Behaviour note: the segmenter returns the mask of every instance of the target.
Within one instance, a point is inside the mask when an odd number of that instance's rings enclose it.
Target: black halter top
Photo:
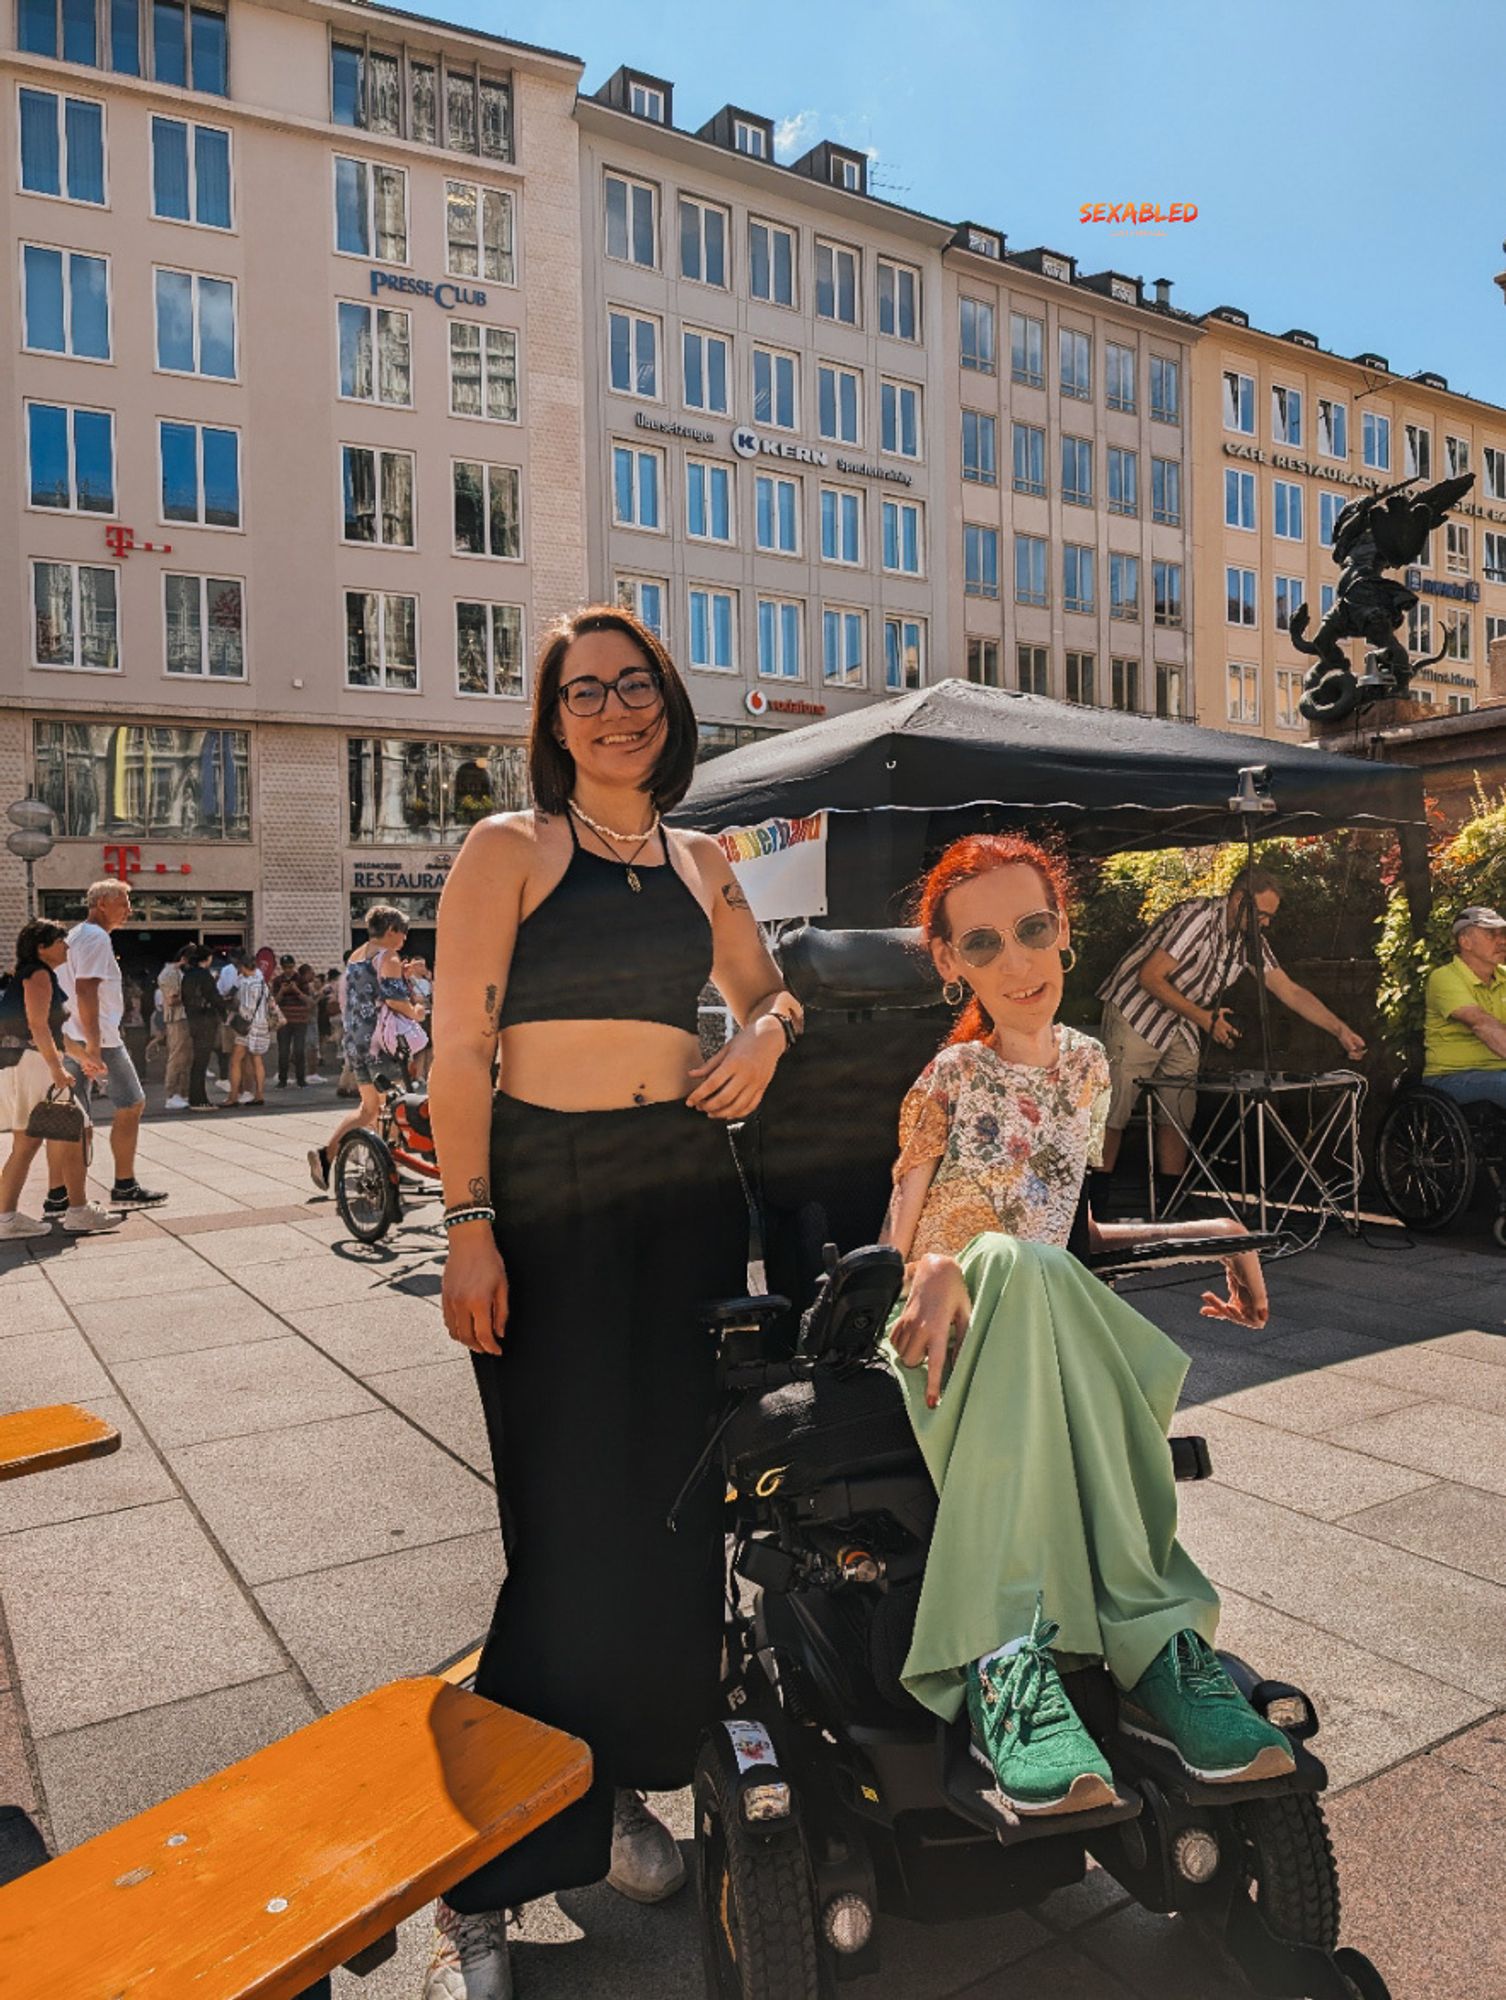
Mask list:
[[[664,863],[647,866],[598,855],[581,847],[573,814],[567,812],[574,850],[558,886],[519,924],[499,1021],[502,1028],[530,1022],[583,1019],[645,1020],[698,1033],[698,1002],[712,971],[711,928],[705,912],[672,863],[663,830]],[[627,880],[630,865],[641,887],[636,894]]]

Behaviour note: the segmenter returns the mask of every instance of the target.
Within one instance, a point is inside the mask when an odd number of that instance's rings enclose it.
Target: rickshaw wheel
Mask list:
[[[332,1178],[338,1211],[354,1237],[364,1243],[378,1242],[399,1219],[400,1205],[397,1170],[390,1150],[383,1138],[361,1127],[346,1135],[336,1156]]]

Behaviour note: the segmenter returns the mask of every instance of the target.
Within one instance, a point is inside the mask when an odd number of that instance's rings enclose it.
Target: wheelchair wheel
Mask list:
[[[703,1746],[695,1774],[696,1856],[704,1971],[708,2000],[821,2000],[827,1990],[820,1964],[812,1886],[803,1840],[794,1832],[770,1841],[750,1833],[742,1817],[729,1759],[715,1740],[725,1734],[717,1729]]]
[[[1276,1795],[1238,1808],[1237,1819],[1246,1844],[1247,1873],[1260,1914],[1278,1937],[1332,1952],[1337,1944],[1339,1925],[1339,1883],[1330,1837],[1319,1799],[1311,1793]]]
[[[397,1171],[389,1149],[378,1135],[359,1127],[344,1138],[335,1159],[332,1180],[339,1213],[354,1237],[365,1244],[378,1242],[398,1219],[400,1212]]]
[[[1443,1230],[1468,1207],[1474,1188],[1476,1161],[1469,1125],[1461,1109],[1442,1093],[1422,1088],[1402,1092],[1386,1112],[1376,1142],[1376,1170],[1389,1206],[1404,1224],[1421,1231]]]

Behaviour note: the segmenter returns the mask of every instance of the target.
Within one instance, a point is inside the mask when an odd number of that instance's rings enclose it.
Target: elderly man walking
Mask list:
[[[1424,1080],[1461,1103],[1485,1101],[1506,1111],[1506,919],[1496,909],[1475,905],[1461,911],[1452,926],[1456,957],[1430,974],[1426,984]]]

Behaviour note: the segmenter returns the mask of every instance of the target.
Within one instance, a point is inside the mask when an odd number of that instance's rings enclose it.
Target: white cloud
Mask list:
[[[775,127],[774,145],[776,158],[785,162],[806,150],[815,139],[818,115],[814,109],[806,109],[782,120]]]

